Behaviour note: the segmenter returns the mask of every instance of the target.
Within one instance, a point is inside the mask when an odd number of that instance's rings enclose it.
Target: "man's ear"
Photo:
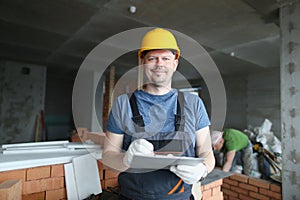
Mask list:
[[[177,69],[178,65],[179,64],[178,59],[175,59],[174,62],[174,73]]]
[[[144,57],[139,59],[139,63],[142,65],[146,62],[145,61]]]

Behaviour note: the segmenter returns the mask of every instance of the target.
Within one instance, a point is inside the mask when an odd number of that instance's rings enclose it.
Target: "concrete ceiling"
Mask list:
[[[217,65],[222,74],[235,74],[246,73],[266,68],[279,66],[279,42],[278,11],[279,6],[276,0],[201,0],[197,1],[192,0],[74,0],[0,0],[0,59],[10,59],[46,65],[50,74],[58,74],[67,75],[77,71],[82,62],[89,52],[102,41],[120,32],[135,28],[150,26],[156,26],[168,28],[184,33],[197,41],[207,50]],[[131,53],[116,61],[116,67],[121,66],[117,72],[122,73],[122,69],[136,64],[135,54]],[[132,14],[128,11],[130,6],[136,6],[136,13]],[[193,79],[194,71],[186,72],[188,78]]]

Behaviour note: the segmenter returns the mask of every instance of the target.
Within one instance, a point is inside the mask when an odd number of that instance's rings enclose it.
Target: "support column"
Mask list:
[[[300,141],[300,0],[288,1],[281,0],[280,17],[281,39],[281,64],[280,68],[281,78],[281,111],[282,149],[283,147],[282,156],[283,160],[282,181],[282,199],[289,199],[293,200],[300,199],[300,147],[299,149]]]
[[[102,131],[101,125],[98,120],[95,108],[95,103],[99,102],[95,102],[95,98],[97,86],[100,79],[101,78],[100,73],[93,70],[87,69],[80,69],[80,76],[77,75],[76,79],[74,83],[72,101],[72,109],[73,113],[74,121],[76,128],[81,127],[87,128],[88,131],[95,132]]]

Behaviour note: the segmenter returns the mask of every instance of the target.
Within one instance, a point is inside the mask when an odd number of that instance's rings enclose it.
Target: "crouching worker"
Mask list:
[[[247,135],[240,131],[235,129],[225,129],[222,131],[212,131],[211,135],[213,148],[217,152],[224,152],[224,160],[222,170],[227,172],[230,171],[234,171],[236,164],[239,163],[243,166],[243,174],[247,175],[251,174],[253,154],[252,144]]]
[[[119,200],[156,200],[160,199],[167,200],[184,200],[193,199],[192,192],[192,185],[202,180],[214,167],[215,161],[212,148],[209,126],[210,122],[206,110],[202,101],[198,96],[192,94],[179,92],[171,87],[172,77],[177,68],[180,51],[175,38],[172,33],[164,29],[157,28],[150,31],[144,36],[141,47],[138,53],[139,58],[142,64],[143,70],[148,81],[144,86],[142,90],[137,90],[131,94],[124,94],[119,96],[116,100],[111,110],[107,124],[107,131],[102,160],[105,165],[111,168],[121,171],[118,177],[119,194]],[[188,165],[182,164],[169,167],[169,165],[159,169],[145,170],[145,168],[134,166],[133,160],[136,155],[152,155],[164,152],[183,152],[182,156],[203,158],[203,161],[195,165]],[[151,169],[151,160],[143,165]]]

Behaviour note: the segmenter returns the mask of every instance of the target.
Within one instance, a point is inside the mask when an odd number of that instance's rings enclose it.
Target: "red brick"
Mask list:
[[[226,178],[228,179],[224,179],[223,182],[230,185],[237,186],[238,186],[238,184],[239,182],[235,180],[233,180]]]
[[[240,194],[248,195],[249,191],[248,193],[248,190],[240,188],[240,187],[233,186],[230,188],[233,192],[234,191]]]
[[[228,195],[230,197],[238,197],[238,193],[235,192],[227,189],[224,189],[222,190],[224,195]]]
[[[111,178],[113,179],[108,179],[104,180],[104,182],[105,188],[110,187],[114,187],[118,186],[118,179],[116,178]]]
[[[0,199],[3,200],[21,200],[22,196],[22,180],[6,180],[0,184]]]
[[[82,142],[78,134],[74,134],[76,135],[72,135],[70,139],[70,142]]]
[[[213,196],[221,192],[221,186],[216,186],[218,187],[215,187],[211,189],[212,191],[212,196]]]
[[[20,180],[25,181],[26,179],[26,170],[24,169],[22,170],[14,170],[10,171],[0,172],[0,182],[3,182],[7,180]]]
[[[270,182],[268,182],[268,181],[256,178],[249,178],[249,184],[252,185],[263,188],[269,189],[270,187]]]
[[[246,183],[248,183],[249,176],[248,176],[241,174],[234,174],[229,177],[231,180],[235,180],[239,182]]]
[[[270,186],[270,190],[278,193],[281,193],[281,185],[277,184],[273,184],[273,182]]]
[[[229,200],[229,196],[228,195],[224,195],[223,193],[223,196],[224,200]]]
[[[43,179],[43,181],[46,187],[46,190],[54,190],[62,188],[66,187],[65,186],[64,177],[55,177],[53,178]]]
[[[107,170],[104,170],[104,177],[105,181],[107,179],[113,178],[117,178],[119,174],[120,173],[109,169],[105,169]]]
[[[202,199],[208,199],[212,197],[212,191],[213,190],[210,189],[202,191]]]
[[[231,186],[229,184],[225,183],[223,183],[221,187],[221,191],[222,189],[223,188],[230,189]]]
[[[26,181],[23,185],[23,194],[29,194],[41,192],[48,190],[53,190],[60,189],[65,187],[64,182],[64,177],[53,177],[55,178],[39,179],[40,180]]]
[[[253,197],[249,197],[249,195],[239,194],[239,199],[244,200],[253,200]]]
[[[22,196],[22,200],[44,200],[45,198],[45,192],[38,192],[40,193],[36,193],[25,195]]]
[[[223,198],[223,193],[221,192],[219,193],[214,195],[210,198],[204,200],[222,200]],[[202,199],[203,199],[203,198],[202,197]]]
[[[97,160],[98,168],[99,170],[103,170],[104,168],[103,164],[102,164],[101,160]]]
[[[281,198],[281,194],[279,193],[277,193],[273,191],[261,188],[259,191],[259,193],[265,195],[276,199],[280,199]]]
[[[58,164],[60,165],[52,165],[51,168],[51,177],[60,177],[64,176],[64,165],[62,164]]]
[[[222,180],[222,179],[215,181],[210,183],[206,185],[204,185],[204,190],[210,189],[216,187],[221,186],[223,181]]]
[[[28,194],[36,193],[45,191],[46,190],[46,186],[43,180],[41,179],[39,180],[29,181],[23,182],[23,192],[22,190],[23,195]]]
[[[260,200],[270,200],[270,197],[268,197],[264,195],[254,192],[250,191],[249,194],[249,196]]]
[[[50,166],[44,166],[46,167],[41,167],[31,168],[27,169],[27,173],[26,180],[28,181],[32,180],[36,180],[45,178],[49,178],[50,176]]]
[[[243,183],[240,183],[239,186],[240,187],[250,191],[258,192],[258,187],[257,187]]]
[[[66,199],[67,197],[66,193],[66,189],[64,188],[63,188],[56,190],[52,190],[46,191],[46,200],[57,200]]]
[[[240,200],[240,199],[236,197],[228,196],[228,200]]]
[[[271,200],[282,200],[282,195],[278,193],[275,193],[271,198]]]

